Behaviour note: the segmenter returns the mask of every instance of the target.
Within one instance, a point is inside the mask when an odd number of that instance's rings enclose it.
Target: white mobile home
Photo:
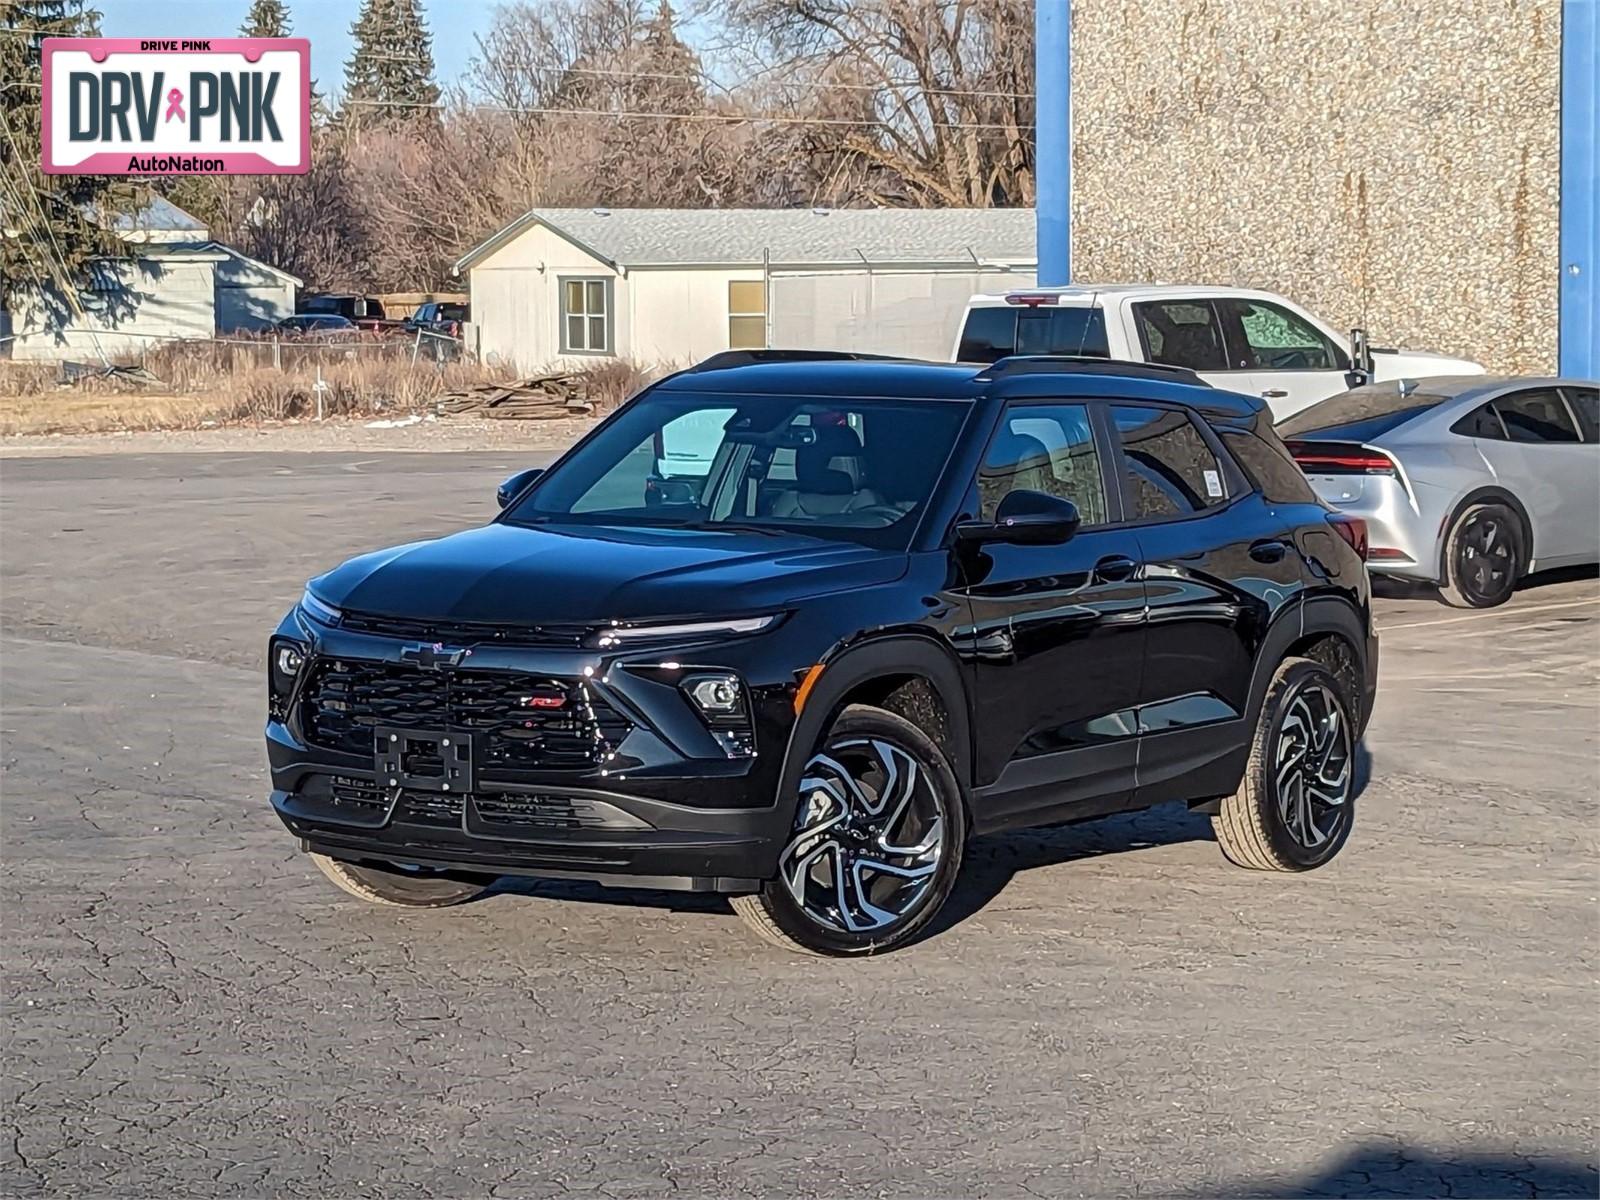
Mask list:
[[[1032,210],[672,210],[542,209],[529,212],[464,255],[454,269],[468,279],[472,316],[468,342],[482,357],[508,361],[528,370],[613,356],[651,365],[686,365],[728,348],[793,347],[837,349],[936,358],[946,354],[966,299],[975,292],[1031,285],[1035,276],[1034,221]]]

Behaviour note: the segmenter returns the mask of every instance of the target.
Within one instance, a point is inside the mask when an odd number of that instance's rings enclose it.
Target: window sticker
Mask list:
[[[1207,469],[1203,472],[1208,498],[1222,498],[1223,492],[1219,472],[1211,469]]]

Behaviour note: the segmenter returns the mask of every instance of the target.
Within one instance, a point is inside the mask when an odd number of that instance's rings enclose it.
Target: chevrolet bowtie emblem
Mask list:
[[[441,643],[409,645],[400,652],[402,661],[415,664],[423,669],[436,670],[459,665],[461,661],[471,654],[471,650],[466,648],[447,648]]]

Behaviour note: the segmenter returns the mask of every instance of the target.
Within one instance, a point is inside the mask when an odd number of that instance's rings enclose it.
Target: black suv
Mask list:
[[[1224,854],[1242,867],[1299,871],[1332,859],[1351,832],[1355,746],[1374,698],[1377,660],[1361,524],[1323,508],[1274,433],[1260,400],[1211,389],[1180,369],[1081,360],[1012,358],[984,367],[780,352],[732,352],[651,386],[544,471],[524,471],[501,485],[502,514],[486,527],[361,556],[314,580],[270,641],[268,745],[276,811],[320,867],[344,889],[373,902],[432,907],[470,899],[500,875],[571,877],[618,885],[722,892],[759,933],[788,947],[841,956],[889,950],[923,931],[952,890],[969,837],[1181,801],[1209,812]]]

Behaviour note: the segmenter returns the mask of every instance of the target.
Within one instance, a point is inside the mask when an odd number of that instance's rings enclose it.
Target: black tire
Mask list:
[[[883,953],[907,944],[926,929],[950,895],[959,872],[969,826],[962,791],[947,756],[922,729],[898,714],[864,704],[846,707],[823,736],[802,777],[818,785],[797,798],[794,832],[780,857],[780,877],[767,881],[758,893],[731,898],[735,911],[759,936],[789,951],[845,958]],[[823,880],[831,874],[841,901],[829,909],[824,898],[830,894]],[[862,800],[851,800],[844,777],[832,768],[843,768]],[[859,927],[863,922],[880,922],[874,913],[894,915],[891,921]],[[864,864],[876,862],[894,869],[881,872]],[[927,842],[937,848],[907,854]],[[914,778],[904,767],[907,760],[916,765]],[[835,796],[844,800],[835,811]]]
[[[1353,827],[1356,725],[1336,677],[1320,664],[1304,658],[1290,658],[1281,663],[1269,684],[1258,720],[1245,773],[1237,792],[1223,799],[1211,825],[1224,855],[1237,866],[1258,870],[1303,871],[1326,864],[1342,849]],[[1295,743],[1302,742],[1297,791]],[[1318,797],[1337,796],[1337,804],[1324,804]],[[1328,744],[1323,748],[1319,730],[1328,729]]]
[[[1466,608],[1489,608],[1505,603],[1511,596],[1527,561],[1527,536],[1518,514],[1507,505],[1492,502],[1468,505],[1452,523],[1446,538],[1440,593],[1449,605]]]
[[[390,870],[345,862],[312,852],[310,857],[323,874],[344,891],[368,902],[381,905],[412,908],[441,908],[463,903],[480,895],[493,881],[475,881],[454,876],[414,871]]]

